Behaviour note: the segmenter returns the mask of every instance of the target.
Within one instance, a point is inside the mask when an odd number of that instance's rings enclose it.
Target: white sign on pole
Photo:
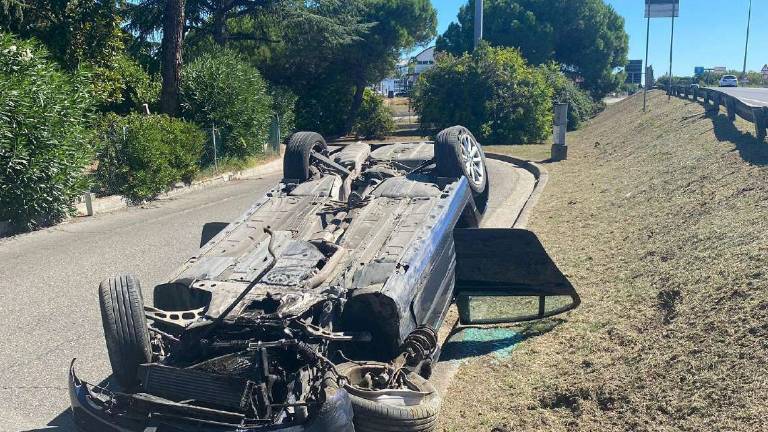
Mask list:
[[[645,18],[662,18],[679,17],[679,0],[645,0]]]

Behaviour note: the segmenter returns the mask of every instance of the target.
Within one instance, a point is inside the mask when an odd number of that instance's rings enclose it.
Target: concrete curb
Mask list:
[[[170,198],[224,183],[231,181],[267,175],[277,173],[282,171],[282,157],[259,166],[240,171],[223,173],[215,177],[196,181],[189,185],[181,185],[169,191],[158,196],[158,199]],[[130,207],[128,202],[123,196],[115,195],[101,198],[91,199],[92,207],[93,214],[112,212],[123,208]],[[90,216],[85,202],[75,204],[77,216]]]
[[[526,228],[533,209],[539,200],[548,181],[548,173],[544,167],[537,163],[507,155],[487,152],[485,154],[488,158],[517,165],[533,174],[536,179],[536,184],[531,194],[517,218],[512,228]]]

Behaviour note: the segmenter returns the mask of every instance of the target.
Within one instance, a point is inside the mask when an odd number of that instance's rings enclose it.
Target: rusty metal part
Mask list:
[[[347,250],[344,248],[333,243],[324,242],[322,245],[336,250],[328,260],[320,271],[312,277],[306,280],[303,285],[308,289],[313,289],[319,286],[328,279],[339,264],[347,254]]]

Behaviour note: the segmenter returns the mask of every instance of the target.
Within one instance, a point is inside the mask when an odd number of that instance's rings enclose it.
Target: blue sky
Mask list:
[[[680,16],[675,23],[675,46],[672,72],[676,75],[692,75],[695,66],[715,67],[720,66],[741,70],[743,61],[748,5],[748,0],[680,0]],[[646,22],[643,16],[644,10],[644,0],[606,0],[625,20],[626,30],[629,36],[629,59],[644,59],[645,51]],[[752,21],[747,69],[759,71],[768,60],[768,0],[753,0]],[[669,68],[670,19],[651,19],[649,62],[654,68],[656,76],[664,74]],[[456,16],[461,5],[465,4],[467,0],[431,0],[438,11],[438,31],[441,35],[451,22],[456,20]]]

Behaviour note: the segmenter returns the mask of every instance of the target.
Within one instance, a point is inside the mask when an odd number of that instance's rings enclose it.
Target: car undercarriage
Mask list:
[[[456,267],[455,230],[476,228],[489,193],[482,150],[468,131],[456,128],[453,135],[438,137],[438,143],[352,144],[330,148],[317,133],[297,133],[288,141],[283,181],[246,211],[243,216],[203,242],[200,251],[177,270],[168,282],[154,287],[152,306],[144,305],[138,278],[123,274],[104,281],[99,290],[108,354],[119,389],[90,385],[79,379],[71,366],[70,391],[76,422],[85,430],[167,430],[414,430],[426,431],[434,428],[440,399],[428,379],[440,350],[436,334],[455,295]],[[386,417],[394,409],[402,411],[397,418]],[[424,409],[421,418],[411,414]]]

